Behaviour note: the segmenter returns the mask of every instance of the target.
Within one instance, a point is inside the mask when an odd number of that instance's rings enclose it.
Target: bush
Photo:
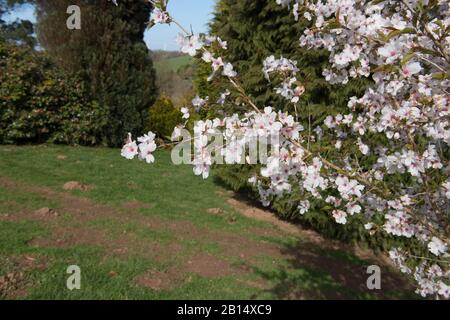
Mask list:
[[[0,41],[0,143],[39,143],[48,141],[62,143],[89,145],[102,143],[107,116],[95,101],[90,101],[82,81],[76,77],[68,77],[54,65],[50,61],[43,53],[36,52],[31,49]]]
[[[180,111],[176,108],[169,97],[165,96],[160,96],[155,103],[149,110],[149,116],[150,120],[149,129],[150,130],[155,133],[161,138],[166,139],[170,139],[173,129],[177,125],[181,122],[181,115]]]

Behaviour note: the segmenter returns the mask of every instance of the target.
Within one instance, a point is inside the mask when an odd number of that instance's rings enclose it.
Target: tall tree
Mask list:
[[[37,26],[37,33],[40,44],[44,47],[57,63],[70,73],[80,75],[88,84],[92,97],[100,103],[108,112],[108,128],[105,134],[106,143],[113,146],[120,145],[128,132],[136,133],[143,130],[148,108],[154,101],[157,95],[157,89],[155,83],[155,71],[146,46],[143,40],[146,23],[153,7],[147,0],[122,0],[117,7],[112,2],[104,0],[85,1],[81,0],[36,0],[38,21]],[[81,10],[81,30],[71,30],[67,28],[66,23],[69,16],[66,12],[69,5],[78,5]]]

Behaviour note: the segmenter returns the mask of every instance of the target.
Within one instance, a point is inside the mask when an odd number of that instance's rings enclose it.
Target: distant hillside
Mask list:
[[[192,83],[195,72],[195,66],[194,59],[188,55],[179,52],[167,51],[153,51],[151,54],[157,74],[157,84],[161,93],[170,97],[177,104],[188,92],[192,91]]]
[[[175,57],[166,59],[165,60],[155,61],[155,67],[157,71],[157,72],[168,71],[172,71],[177,72],[182,68],[191,65],[193,61],[192,59],[193,58],[188,55],[184,55],[184,56]]]
[[[159,61],[168,59],[181,56],[184,56],[185,54],[179,51],[170,51],[158,50],[154,50],[149,53],[154,61]]]

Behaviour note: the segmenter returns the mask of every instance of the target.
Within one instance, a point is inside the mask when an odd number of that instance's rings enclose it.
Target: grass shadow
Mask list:
[[[278,265],[276,269],[264,267],[253,267],[254,273],[272,284],[271,288],[264,290],[261,294],[269,294],[274,296],[278,299],[386,299],[418,299],[409,280],[392,270],[390,266],[384,265],[377,261],[363,260],[351,253],[341,250],[325,250],[312,243],[298,242],[296,244],[284,245],[282,251],[283,255],[289,256],[284,265]],[[369,265],[378,265],[381,270],[381,289],[370,290],[367,286],[367,280],[371,275],[366,272]]]

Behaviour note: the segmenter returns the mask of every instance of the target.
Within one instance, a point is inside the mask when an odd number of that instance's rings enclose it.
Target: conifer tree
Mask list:
[[[143,40],[146,23],[153,7],[147,0],[122,0],[117,7],[111,1],[99,0],[89,1],[75,0],[36,0],[38,16],[37,31],[39,42],[56,62],[71,74],[80,75],[87,83],[93,99],[97,100],[109,114],[105,141],[109,145],[116,146],[120,145],[128,132],[137,133],[143,131],[148,115],[148,108],[154,101],[157,95],[157,91],[155,83],[155,71],[147,48]],[[71,5],[78,5],[81,10],[81,30],[69,30],[66,25],[66,21],[69,16],[66,8]]]
[[[363,92],[367,84],[363,81],[353,81],[346,86],[332,86],[326,82],[322,74],[323,69],[328,63],[328,54],[321,50],[309,50],[299,46],[297,35],[302,33],[305,28],[309,26],[310,22],[303,18],[296,22],[293,15],[286,14],[285,9],[272,0],[219,0],[210,27],[211,34],[217,35],[228,42],[228,49],[225,57],[234,64],[239,71],[241,81],[247,92],[251,94],[259,105],[269,105],[280,108],[287,103],[272,91],[272,87],[262,76],[262,61],[270,55],[281,56],[297,61],[300,70],[299,79],[305,86],[306,92],[299,104],[301,106],[310,105],[314,118],[320,121],[320,114],[331,109],[345,108],[348,97]],[[204,84],[205,92],[213,89]],[[301,110],[301,115],[305,115],[305,110]],[[199,85],[201,80],[197,79]]]

